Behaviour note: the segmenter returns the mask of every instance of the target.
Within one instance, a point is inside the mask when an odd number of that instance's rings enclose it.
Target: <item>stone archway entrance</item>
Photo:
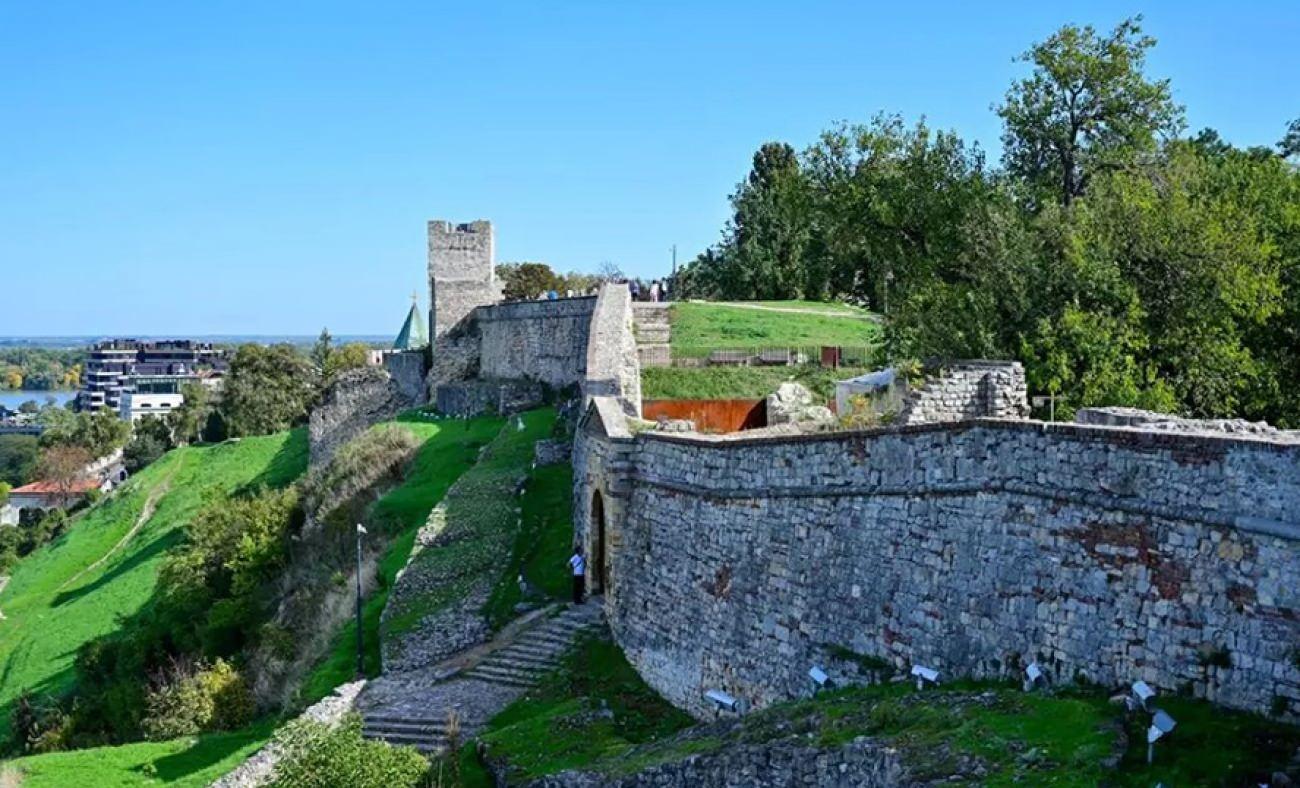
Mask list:
[[[608,576],[607,569],[606,522],[602,493],[596,490],[593,494],[590,523],[592,530],[592,554],[590,558],[590,593],[595,594],[604,593]]]

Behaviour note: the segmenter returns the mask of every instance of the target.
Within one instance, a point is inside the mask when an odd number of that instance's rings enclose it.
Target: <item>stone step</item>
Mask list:
[[[477,668],[465,675],[482,682],[521,689],[527,689],[532,687],[537,683],[533,678],[482,672]]]
[[[555,665],[541,665],[533,663],[525,663],[513,661],[495,660],[486,660],[475,667],[495,671],[509,672],[513,674],[524,675],[536,678],[541,676],[553,669]]]
[[[446,727],[446,717],[415,717],[392,714],[374,714],[362,712],[363,722],[366,726],[419,726],[432,729],[441,729]]]
[[[543,670],[548,669],[559,663],[559,654],[540,655],[515,651],[503,650],[492,655],[483,661],[487,664],[494,664],[498,662],[505,662],[511,664],[530,665]]]
[[[446,723],[431,725],[424,722],[402,722],[392,721],[378,722],[372,719],[363,719],[363,731],[432,736],[446,735]]]
[[[520,645],[528,645],[535,646],[541,649],[545,649],[549,648],[553,653],[558,653],[566,649],[572,641],[572,638],[556,635],[547,635],[528,638],[519,642]]]
[[[638,325],[634,327],[634,337],[639,345],[664,344],[671,341],[671,328],[667,325]]]
[[[475,677],[500,677],[532,682],[542,675],[542,671],[522,669],[517,669],[505,666],[480,663],[466,674]]]
[[[363,737],[370,740],[383,741],[390,744],[410,746],[426,754],[437,754],[446,749],[447,740],[445,736],[425,737],[402,734],[384,733],[368,733],[363,731]]]

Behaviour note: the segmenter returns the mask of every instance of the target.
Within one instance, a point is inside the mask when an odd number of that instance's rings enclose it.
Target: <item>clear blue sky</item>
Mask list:
[[[761,142],[781,138],[801,148],[836,120],[866,120],[883,109],[961,132],[997,155],[999,124],[990,108],[1022,68],[1011,59],[1066,21],[1109,26],[1137,11],[1160,42],[1149,63],[1150,74],[1170,77],[1192,127],[1212,126],[1236,144],[1273,144],[1300,107],[1300,3],[1115,2],[953,3],[554,3],[157,3],[0,0],[0,334],[233,333],[396,333],[413,288],[423,288],[426,219],[492,219],[497,227],[498,260],[544,260],[559,269],[592,269],[605,259],[644,277],[666,274],[673,242],[684,261],[715,240],[727,213],[726,198]]]

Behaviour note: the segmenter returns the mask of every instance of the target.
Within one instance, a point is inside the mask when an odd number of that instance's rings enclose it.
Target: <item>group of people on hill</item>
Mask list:
[[[669,285],[667,280],[652,280],[648,286],[643,287],[639,280],[632,279],[627,282],[633,301],[663,302],[668,300]]]

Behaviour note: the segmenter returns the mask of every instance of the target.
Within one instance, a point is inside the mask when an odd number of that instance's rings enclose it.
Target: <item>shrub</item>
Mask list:
[[[146,715],[143,726],[146,737],[157,740],[169,739],[209,730],[238,728],[252,720],[255,709],[251,693],[245,681],[231,665],[219,659],[211,667],[180,665],[157,679],[146,700]]]
[[[162,418],[148,417],[137,422],[133,428],[132,437],[124,449],[123,456],[126,469],[133,474],[157,460],[173,446],[171,431],[166,422]]]
[[[334,728],[309,720],[299,720],[290,724],[275,737],[284,752],[276,767],[273,787],[278,788],[333,788],[340,785],[355,788],[400,788],[418,786],[428,773],[428,763],[414,748],[398,747],[364,739],[361,734],[361,718],[352,713]]]
[[[11,715],[11,726],[13,741],[16,748],[25,753],[46,753],[67,749],[73,728],[73,717],[47,696],[38,701],[25,691],[16,699]]]
[[[313,469],[302,484],[304,508],[318,518],[323,518],[333,509],[374,485],[386,477],[399,478],[402,467],[414,454],[421,443],[410,430],[396,425],[382,425],[366,432],[342,446],[326,466]]]

